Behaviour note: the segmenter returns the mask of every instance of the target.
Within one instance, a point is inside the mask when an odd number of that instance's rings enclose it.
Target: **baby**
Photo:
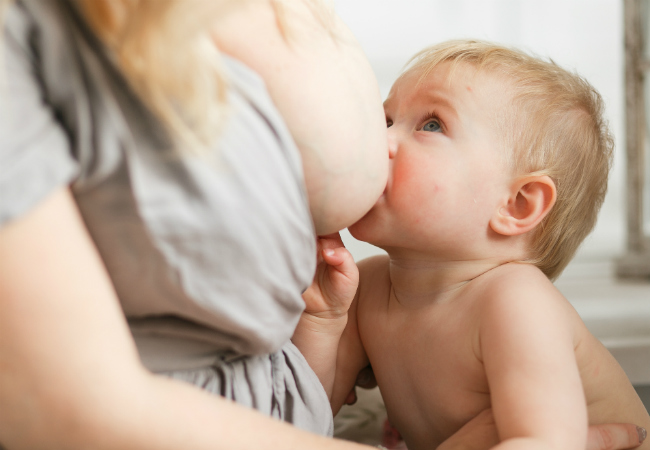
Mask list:
[[[482,411],[492,408],[499,439],[498,449],[585,449],[588,424],[628,422],[649,428],[650,417],[620,366],[599,341],[591,335],[572,306],[552,284],[594,225],[605,194],[613,144],[604,119],[601,96],[585,80],[556,66],[518,51],[483,42],[451,41],[420,51],[394,85],[385,103],[389,143],[390,173],[387,187],[371,211],[350,229],[351,235],[384,249],[388,254],[360,261],[358,274],[350,255],[334,237],[324,238],[318,273],[311,288],[304,295],[307,306],[293,340],[314,367],[332,400],[333,411],[338,411],[361,369],[371,364],[391,422],[399,430],[410,450],[435,448]],[[650,449],[648,440],[639,448]]]

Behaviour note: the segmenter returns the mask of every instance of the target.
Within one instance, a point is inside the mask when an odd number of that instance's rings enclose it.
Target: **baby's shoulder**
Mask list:
[[[490,297],[501,298],[514,296],[519,297],[523,295],[527,297],[534,296],[539,296],[558,295],[559,292],[543,272],[533,265],[524,263],[508,263],[499,266],[487,272],[474,280],[477,288]]]
[[[551,310],[561,311],[567,307],[568,302],[548,278],[536,267],[530,264],[520,263],[508,263],[500,266],[474,280],[476,282],[472,287],[473,295],[479,300],[480,308],[485,311],[500,312],[529,314],[534,311]]]
[[[380,277],[388,276],[389,264],[389,257],[383,254],[369,257],[362,260],[357,263],[362,283]]]
[[[514,339],[524,342],[532,336],[544,336],[545,341],[570,342],[575,346],[577,334],[581,320],[569,302],[545,275],[535,267],[527,264],[516,263],[500,267],[484,281],[483,286],[475,286],[476,306],[475,313],[478,320],[478,330],[482,340],[483,335],[499,338],[498,342]]]

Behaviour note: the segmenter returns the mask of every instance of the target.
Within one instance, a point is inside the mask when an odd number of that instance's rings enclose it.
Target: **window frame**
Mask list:
[[[647,181],[646,162],[650,131],[646,126],[646,111],[650,106],[645,104],[645,87],[646,79],[650,80],[650,61],[644,57],[643,0],[624,0],[625,68],[626,187],[626,201],[627,213],[626,217],[627,245],[626,252],[617,262],[616,272],[619,277],[650,277],[650,236],[646,235],[644,229],[644,188]],[[650,16],[645,25],[650,27]]]

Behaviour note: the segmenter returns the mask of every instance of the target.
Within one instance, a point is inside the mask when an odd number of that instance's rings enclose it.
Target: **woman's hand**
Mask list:
[[[496,425],[491,409],[486,409],[476,416],[453,435],[441,444],[437,450],[486,450],[491,448],[499,443]]]
[[[631,448],[635,448],[641,445],[647,436],[646,430],[635,425],[631,424],[602,424],[590,426],[588,432],[587,450],[614,450]]]
[[[500,442],[491,408],[480,413],[458,431],[439,446],[437,450],[485,450],[491,448]],[[588,431],[587,450],[619,450],[636,448],[643,442],[641,438],[642,434],[638,431],[636,426],[631,424],[602,424],[590,426]]]

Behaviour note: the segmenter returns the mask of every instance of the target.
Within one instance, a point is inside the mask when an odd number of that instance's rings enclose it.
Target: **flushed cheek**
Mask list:
[[[427,220],[431,215],[435,215],[440,208],[445,206],[444,194],[446,190],[443,185],[434,182],[420,183],[412,178],[400,183],[398,182],[394,183],[390,199],[391,206],[401,217],[407,217],[412,221],[419,222],[423,220]]]
[[[435,169],[428,166],[427,162],[418,160],[414,158],[407,163],[401,163],[397,162],[393,167],[391,185],[391,189],[395,191],[408,192],[416,193],[428,190],[436,183]]]

